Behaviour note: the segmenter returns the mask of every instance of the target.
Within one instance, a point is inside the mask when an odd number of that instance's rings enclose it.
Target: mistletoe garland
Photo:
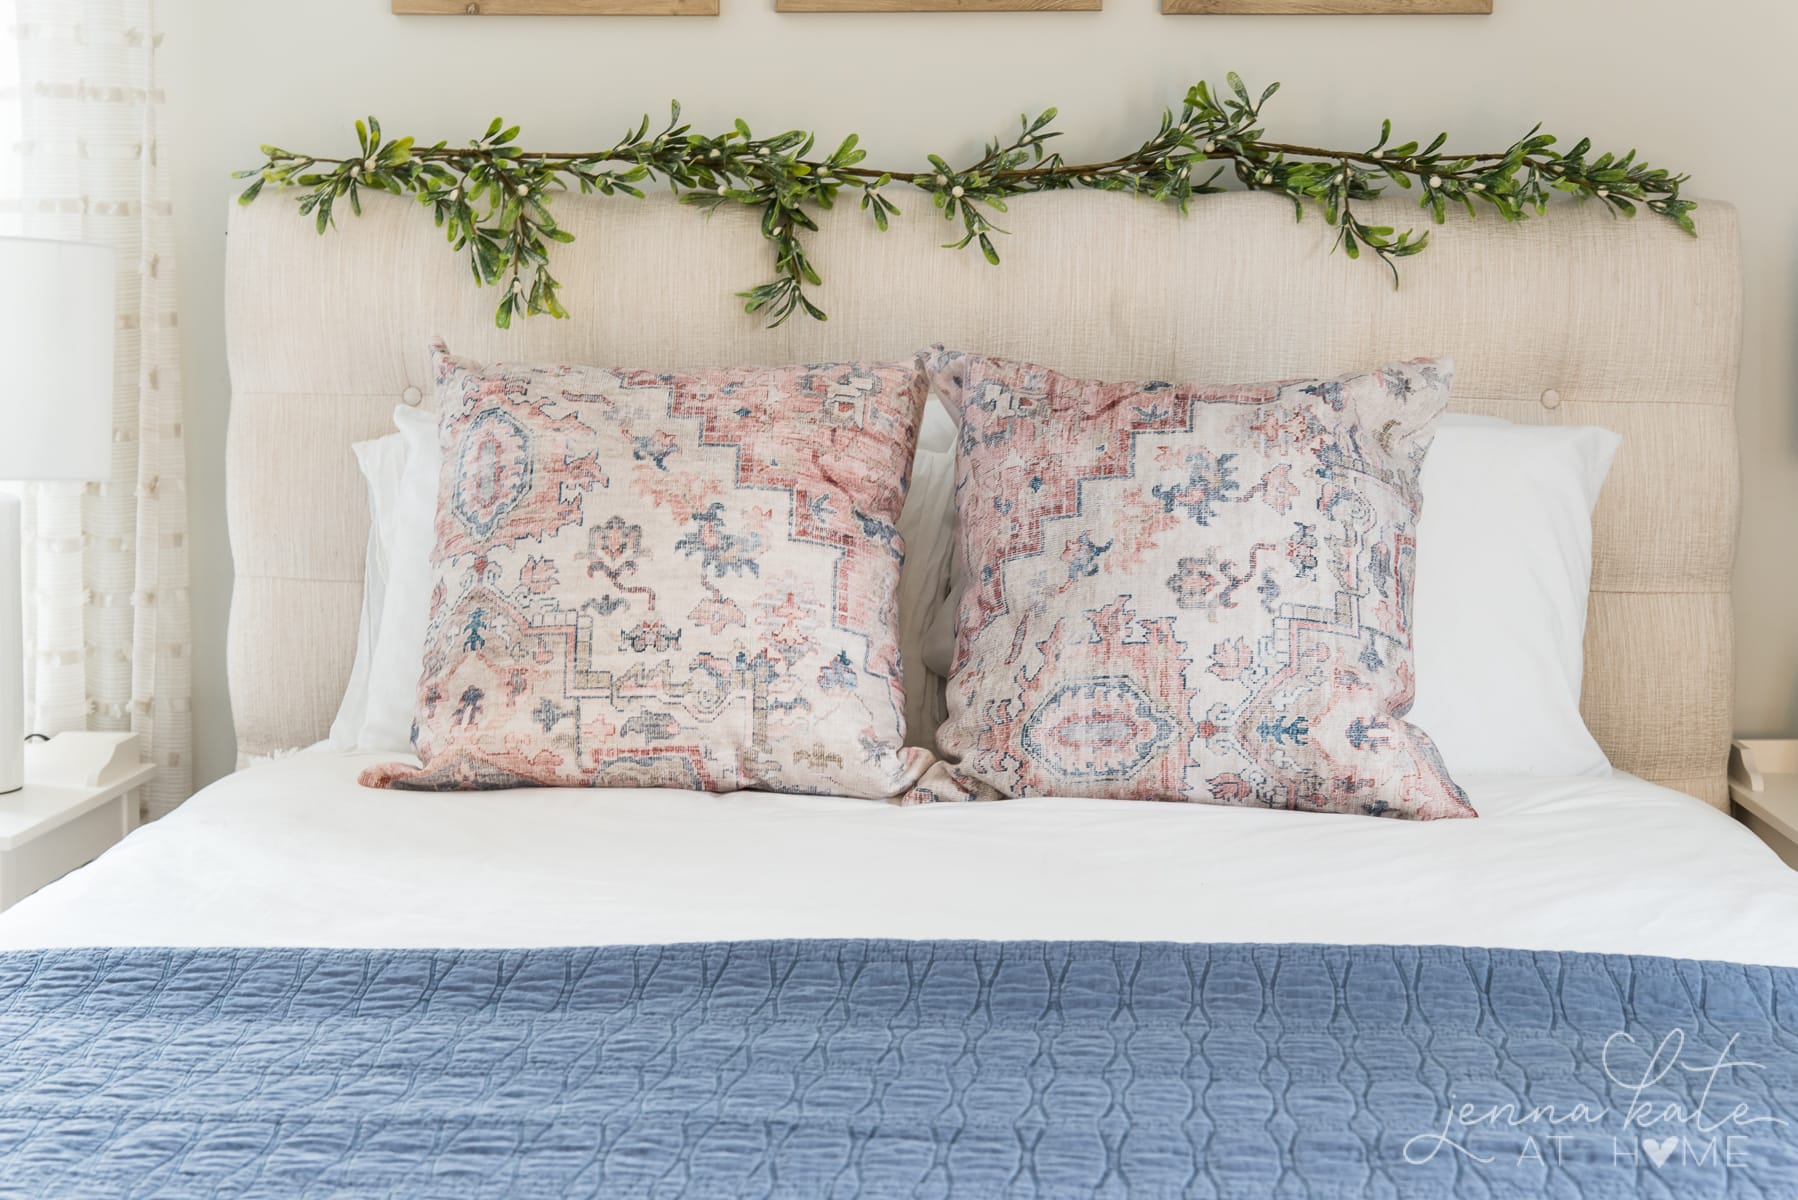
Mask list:
[[[1440,225],[1453,205],[1488,206],[1510,222],[1541,213],[1557,190],[1600,202],[1621,216],[1645,207],[1692,233],[1695,203],[1680,196],[1686,178],[1637,160],[1635,152],[1591,158],[1589,138],[1560,153],[1539,125],[1503,152],[1472,154],[1445,152],[1447,137],[1393,144],[1390,120],[1367,150],[1340,150],[1267,141],[1259,121],[1262,108],[1280,87],[1273,83],[1256,100],[1234,72],[1226,95],[1201,82],[1189,89],[1179,115],[1165,110],[1156,133],[1130,153],[1102,162],[1070,164],[1048,149],[1057,110],[1022,116],[1015,136],[990,142],[975,162],[959,168],[932,154],[926,171],[869,169],[854,134],[827,156],[817,157],[814,135],[798,130],[758,139],[742,120],[718,136],[695,133],[672,104],[668,125],[651,135],[648,117],[608,150],[543,154],[518,147],[519,128],[497,119],[466,147],[418,146],[410,136],[385,141],[375,118],[357,122],[358,157],[324,158],[263,145],[265,163],[235,176],[251,179],[239,202],[251,204],[266,187],[303,189],[298,208],[325,234],[345,202],[359,216],[364,189],[412,196],[429,209],[456,251],[465,252],[477,285],[504,285],[495,320],[503,328],[518,314],[566,316],[550,266],[550,245],[574,240],[551,215],[550,199],[564,190],[642,198],[641,184],[660,179],[685,202],[709,211],[730,203],[757,209],[775,260],[775,277],[738,295],[777,326],[797,312],[826,320],[805,289],[822,281],[807,255],[803,236],[818,228],[811,214],[850,194],[883,232],[899,209],[887,193],[895,183],[925,192],[961,235],[946,248],[976,247],[989,263],[999,264],[995,219],[1017,195],[1076,188],[1133,193],[1186,209],[1192,196],[1216,193],[1226,171],[1244,188],[1286,196],[1301,220],[1308,204],[1318,208],[1350,259],[1369,251],[1398,277],[1397,261],[1425,250],[1430,234],[1365,223],[1355,205],[1382,195],[1387,183],[1418,190],[1419,205]]]

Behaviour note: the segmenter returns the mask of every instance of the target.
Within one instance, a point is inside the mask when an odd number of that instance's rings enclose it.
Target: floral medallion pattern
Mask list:
[[[828,365],[673,374],[580,367],[485,366],[453,356],[439,343],[432,349],[445,456],[433,560],[436,577],[414,731],[422,768],[394,763],[364,773],[368,785],[452,790],[537,785],[758,789],[902,798],[931,762],[926,751],[904,748],[896,598],[903,548],[896,532],[926,388],[916,364]]]
[[[933,385],[962,420],[956,478],[962,599],[947,722],[937,734],[946,761],[930,769],[924,790],[937,800],[1064,795],[1183,801],[1430,819],[1475,815],[1425,733],[1403,720],[1413,695],[1410,604],[1421,463],[1452,382],[1452,363],[1424,359],[1345,379],[1213,389],[1076,380],[1037,366],[938,350],[926,361]]]

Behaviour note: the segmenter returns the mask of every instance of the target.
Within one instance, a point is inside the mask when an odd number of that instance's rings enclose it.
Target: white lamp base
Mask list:
[[[24,691],[23,664],[21,501],[16,495],[0,492],[0,794],[19,790],[24,783]]]

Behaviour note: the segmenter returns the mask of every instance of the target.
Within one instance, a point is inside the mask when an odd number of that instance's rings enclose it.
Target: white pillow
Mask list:
[[[1422,472],[1423,517],[1419,525],[1413,632],[1418,695],[1406,718],[1431,734],[1452,774],[1500,771],[1561,776],[1609,774],[1610,764],[1579,716],[1584,634],[1592,561],[1591,515],[1621,438],[1600,428],[1518,425],[1494,418],[1449,414],[1442,419]],[[952,672],[958,593],[951,595],[926,627],[923,656],[929,670],[946,677]]]
[[[374,649],[377,644],[386,588],[387,540],[406,452],[403,436],[397,433],[351,445],[364,479],[371,520],[365,557],[364,595],[359,619],[357,644],[349,684],[330,729],[329,740],[335,749],[347,752],[357,750],[366,713],[368,684]]]
[[[387,577],[378,637],[371,659],[365,715],[357,750],[401,754],[411,753],[413,715],[421,673],[432,583],[430,559],[435,537],[435,512],[443,457],[437,441],[437,414],[399,406],[393,416],[406,450],[387,526]]]
[[[435,536],[435,511],[442,460],[435,414],[401,406],[393,414],[399,433],[364,445],[385,447],[378,456],[358,454],[369,482],[371,513],[373,517],[357,663],[332,733],[332,744],[341,750],[409,754],[431,591],[430,556]],[[948,561],[953,531],[953,420],[934,398],[927,404],[912,473],[912,488],[898,525],[908,550],[900,584],[900,646],[906,681],[907,744],[930,746],[944,714],[943,680],[926,673],[920,649],[924,629],[947,591]]]
[[[410,752],[411,699],[422,663],[414,662],[403,716],[395,720],[395,693],[400,690],[393,662],[396,647],[415,634],[422,648],[424,619],[411,613],[418,586],[417,547],[422,538],[427,566],[433,531],[436,479],[430,473],[441,457],[435,448],[436,415],[404,406],[395,408],[393,419],[398,432],[353,446],[366,483],[371,520],[357,648],[349,683],[330,731],[330,744],[340,751]],[[427,453],[414,458],[421,445]]]
[[[1451,415],[1443,419],[1422,471],[1423,515],[1418,528],[1414,636],[1417,695],[1408,717],[1437,743],[1450,773],[1513,772],[1557,776],[1610,774],[1610,764],[1579,716],[1583,647],[1592,564],[1592,511],[1622,438],[1600,428],[1517,425],[1491,418]]]

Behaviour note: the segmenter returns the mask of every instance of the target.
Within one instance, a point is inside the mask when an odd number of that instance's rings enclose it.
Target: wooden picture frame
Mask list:
[[[402,15],[490,15],[499,16],[522,15],[612,15],[715,16],[719,14],[719,0],[391,0],[392,13]]]
[[[1162,0],[1163,14],[1209,15],[1213,14],[1314,15],[1436,14],[1489,15],[1492,11],[1492,0]]]
[[[923,12],[1069,11],[1090,12],[1103,10],[1103,0],[776,0],[776,12],[788,13],[854,12],[875,13]]]

